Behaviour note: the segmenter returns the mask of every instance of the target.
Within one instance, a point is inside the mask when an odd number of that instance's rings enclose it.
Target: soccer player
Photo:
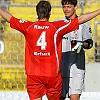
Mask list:
[[[100,14],[100,9],[99,9],[95,11],[81,16],[72,20],[66,21],[68,22],[61,20],[62,21],[53,22],[49,22],[49,18],[51,13],[51,6],[49,2],[44,0],[40,0],[36,7],[37,17],[38,15],[38,21],[34,22],[23,20],[16,18],[9,13],[0,9],[0,14],[4,19],[10,23],[10,27],[19,31],[24,35],[26,40],[25,55],[25,68],[27,76],[27,91],[31,100],[42,100],[42,96],[46,94],[48,100],[60,100],[61,91],[62,87],[62,80],[60,71],[60,67],[59,62],[61,58],[61,52],[62,52],[61,48],[61,44],[63,35],[72,31],[78,29],[79,25],[80,24],[85,22],[95,17]]]
[[[62,65],[61,69],[62,75],[62,89],[61,100],[63,100],[67,97],[69,98],[70,96],[70,100],[80,100],[80,96],[82,92],[84,85],[85,69],[85,53],[84,49],[88,49],[92,48],[93,44],[91,29],[91,28],[88,22],[87,22],[80,25],[79,24],[79,29],[71,32],[63,36],[62,45]],[[77,7],[78,9],[77,0],[62,0],[61,2],[64,14],[65,14],[65,18],[62,19],[68,21],[71,19],[77,18],[78,17],[76,13]]]

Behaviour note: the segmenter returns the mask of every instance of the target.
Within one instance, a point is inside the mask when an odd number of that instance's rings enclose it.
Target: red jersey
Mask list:
[[[12,17],[10,21],[10,25],[12,29],[13,28],[19,31],[24,34],[26,40],[25,55],[25,64],[26,74],[29,75],[46,76],[57,76],[55,75],[59,74],[60,70],[59,62],[61,57],[61,51],[62,53],[61,47],[61,43],[63,35],[70,32],[71,31],[78,29],[79,25],[78,23],[78,19],[76,18],[67,22],[63,20],[58,21],[56,22],[40,21],[32,22],[15,18],[16,17]]]

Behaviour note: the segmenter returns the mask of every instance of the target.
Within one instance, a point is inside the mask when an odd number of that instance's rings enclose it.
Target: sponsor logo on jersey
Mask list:
[[[26,20],[19,20],[19,24],[20,23],[28,22]]]
[[[48,29],[50,27],[48,26],[42,26],[34,25],[34,29]]]
[[[50,56],[50,52],[34,52],[34,55],[39,56]]]

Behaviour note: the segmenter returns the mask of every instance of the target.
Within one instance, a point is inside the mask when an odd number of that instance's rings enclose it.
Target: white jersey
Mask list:
[[[61,62],[62,66],[61,70],[63,78],[64,77],[69,77],[70,73],[70,69],[73,64],[76,64],[77,68],[80,69],[85,70],[85,53],[83,47],[80,52],[81,53],[75,53],[71,51],[71,40],[73,40],[84,41],[88,39],[92,39],[92,35],[91,32],[92,34],[91,30],[90,25],[87,21],[86,23],[84,23],[80,25],[78,30],[73,31],[63,36],[62,43],[62,60]]]
[[[92,35],[91,32],[92,34],[91,30],[90,25],[87,21],[86,23],[79,25],[79,29],[71,32],[63,36],[62,45],[62,52],[72,51],[71,50],[71,40],[75,40],[84,41],[88,39],[92,39]]]

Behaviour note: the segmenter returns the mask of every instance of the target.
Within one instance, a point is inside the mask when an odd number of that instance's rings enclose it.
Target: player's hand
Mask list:
[[[76,45],[72,48],[72,51],[76,53],[79,53],[82,47],[83,43],[80,41],[81,42],[77,41]]]

